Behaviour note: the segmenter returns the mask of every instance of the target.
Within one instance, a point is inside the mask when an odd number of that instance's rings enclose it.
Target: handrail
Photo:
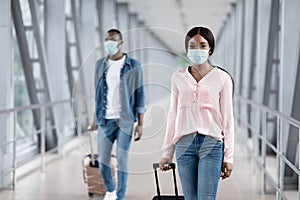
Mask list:
[[[37,109],[39,109],[41,113],[41,127],[32,134],[29,135],[40,135],[41,137],[40,153],[36,157],[40,157],[41,161],[40,167],[43,173],[45,166],[45,161],[44,156],[47,154],[52,152],[52,150],[58,150],[61,148],[60,137],[62,137],[61,134],[57,134],[58,138],[58,146],[46,152],[45,147],[46,149],[46,133],[45,135],[46,128],[46,124],[45,124],[47,108],[52,107],[59,105],[71,104],[77,102],[82,102],[90,100],[91,96],[85,96],[81,97],[56,101],[41,104],[37,104],[26,106],[14,108],[0,110],[0,115],[9,115],[13,114],[12,120],[13,122],[13,137],[7,141],[0,144],[0,148],[4,148],[9,145],[13,145],[12,152],[12,166],[10,170],[5,170],[0,176],[1,179],[12,173],[12,181],[11,185],[14,190],[16,186],[16,170],[21,166],[17,164],[16,158],[17,160],[17,142],[24,139],[24,137],[18,138],[16,134],[17,130],[16,129],[17,119],[18,113],[25,111],[30,111]],[[85,114],[78,116],[74,116],[74,121],[79,121],[82,119],[87,119],[89,115]],[[60,126],[65,123],[64,119],[63,121],[58,122],[58,124],[51,125],[50,129],[51,128]],[[77,130],[81,130],[81,123],[78,124]],[[71,112],[73,112],[72,109],[71,107]]]
[[[262,189],[264,193],[266,190],[266,181],[270,182],[272,186],[276,192],[277,199],[287,199],[287,198],[284,192],[284,166],[286,165],[290,167],[293,172],[297,175],[299,180],[300,180],[300,170],[284,155],[283,144],[283,134],[282,125],[283,121],[290,125],[291,125],[298,129],[298,136],[300,142],[300,121],[297,120],[289,116],[264,105],[259,104],[253,101],[240,96],[235,96],[234,100],[238,103],[234,108],[240,108],[243,106],[249,106],[259,112],[258,114],[262,117],[261,132],[258,126],[256,129],[254,124],[243,118],[244,116],[240,113],[236,112],[236,120],[239,120],[240,126],[252,130],[252,137],[254,146],[251,153],[251,149],[249,146],[251,156],[256,162],[263,171],[263,184]],[[273,179],[266,168],[266,150],[268,146],[276,154],[277,164],[277,179]],[[277,121],[275,130],[277,138],[276,145],[272,144],[267,138],[267,114],[271,114],[275,117]],[[262,143],[261,148],[261,158],[258,153],[257,153],[259,149],[254,148],[259,148],[258,141],[260,139]],[[298,194],[300,199],[300,181],[298,183]],[[298,150],[298,154],[300,157],[300,147]],[[300,165],[300,158],[298,162],[299,167]],[[261,162],[258,160],[261,159]],[[239,125],[239,123],[236,124]]]
[[[86,96],[84,97],[79,97],[75,99],[67,99],[56,101],[45,103],[38,104],[34,104],[26,106],[19,107],[6,109],[0,110],[0,115],[9,113],[14,112],[20,112],[26,110],[31,110],[41,108],[43,106],[48,107],[56,105],[70,102],[71,103],[87,99],[88,99],[92,96]]]
[[[256,137],[257,137],[263,141],[267,143],[266,144],[269,148],[273,150],[273,152],[278,153],[278,154],[286,163],[290,168],[294,170],[294,172],[298,175],[300,175],[300,169],[296,169],[298,168],[288,160],[283,154],[278,151],[275,145],[274,145],[265,138],[257,133],[258,131],[256,129],[252,129],[256,135]],[[242,122],[245,126],[249,128],[253,128],[253,126],[248,123]]]
[[[260,104],[257,103],[251,100],[244,98],[246,97],[239,96],[237,98],[247,103],[247,104],[254,105],[254,106],[264,110],[265,111],[281,118],[285,120],[285,121],[298,128],[300,128],[300,121],[297,120],[285,114],[271,108],[267,106]]]

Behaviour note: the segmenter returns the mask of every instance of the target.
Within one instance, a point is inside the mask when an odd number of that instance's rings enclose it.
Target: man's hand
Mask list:
[[[141,139],[143,132],[143,127],[141,125],[137,125],[135,128],[134,135],[134,141],[137,141]]]
[[[223,180],[229,177],[230,177],[231,174],[233,169],[233,164],[225,162],[223,162],[222,167],[222,171],[221,175],[222,179]]]
[[[93,131],[98,130],[98,125],[94,122],[89,126],[87,128],[88,130]]]

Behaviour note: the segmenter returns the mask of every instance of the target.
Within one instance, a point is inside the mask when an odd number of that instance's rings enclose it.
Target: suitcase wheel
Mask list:
[[[94,194],[92,193],[88,193],[88,194],[89,197],[93,197]]]

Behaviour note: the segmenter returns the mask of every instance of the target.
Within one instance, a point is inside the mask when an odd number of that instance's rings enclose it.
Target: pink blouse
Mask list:
[[[232,99],[233,85],[231,78],[228,74],[219,68],[215,67],[202,78],[198,83],[188,70],[188,68],[181,69],[177,71],[172,75],[171,84],[171,95],[169,111],[167,121],[166,133],[162,149],[162,157],[172,159],[174,152],[176,142],[183,136],[196,132],[214,137],[224,142],[224,162],[233,163],[234,147],[234,128],[233,105]]]

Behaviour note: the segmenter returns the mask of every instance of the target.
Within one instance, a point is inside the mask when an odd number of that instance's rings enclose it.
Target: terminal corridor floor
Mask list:
[[[88,137],[85,135],[75,139],[75,148],[65,154],[63,158],[60,158],[47,165],[44,174],[39,170],[17,182],[15,191],[9,189],[0,191],[0,200],[51,200],[55,199],[60,200],[85,200],[89,199],[83,179],[82,170],[82,159],[88,150]],[[156,195],[156,191],[152,166],[152,162],[158,162],[160,158],[160,150],[164,136],[164,126],[166,114],[166,110],[167,100],[165,105],[154,105],[148,108],[148,115],[145,116],[145,127],[143,139],[138,142],[132,142],[130,153],[129,165],[130,173],[126,199],[131,200],[147,200]],[[257,169],[255,174],[253,173],[255,165],[248,156],[246,148],[237,139],[234,168],[232,176],[228,179],[220,182],[217,198],[219,200],[268,200],[275,199],[275,194],[262,194],[261,189],[261,172]],[[174,194],[173,182],[171,173],[165,172],[160,172],[159,175],[161,186],[161,194]],[[182,194],[179,177],[178,179],[179,191]],[[92,199],[103,199],[103,196],[96,196]],[[96,140],[96,133],[93,134],[94,140]],[[93,149],[97,149],[95,143]]]
[[[51,164],[47,165],[45,173],[38,171],[19,181],[15,190],[6,190],[0,191],[0,200],[51,200],[55,199],[60,200],[85,200],[89,199],[82,177],[82,167],[81,162],[82,156],[80,151],[76,150],[66,155],[64,159],[60,159]],[[252,173],[251,164],[247,156],[243,155],[243,151],[237,151],[238,153],[235,160],[234,171],[231,178],[224,181],[220,181],[220,186],[218,192],[218,200],[231,200],[235,199],[240,200],[268,200],[275,199],[275,194],[262,195],[260,187],[261,188],[260,175],[257,170],[255,177]],[[152,171],[138,174],[131,173],[129,177],[129,181],[126,200],[145,200],[152,199],[156,192],[154,178]],[[170,174],[165,172],[159,174],[161,183],[162,193],[167,193],[172,194],[173,191],[172,178]],[[92,199],[101,199],[104,197],[96,196]],[[137,160],[134,164],[138,164]]]

